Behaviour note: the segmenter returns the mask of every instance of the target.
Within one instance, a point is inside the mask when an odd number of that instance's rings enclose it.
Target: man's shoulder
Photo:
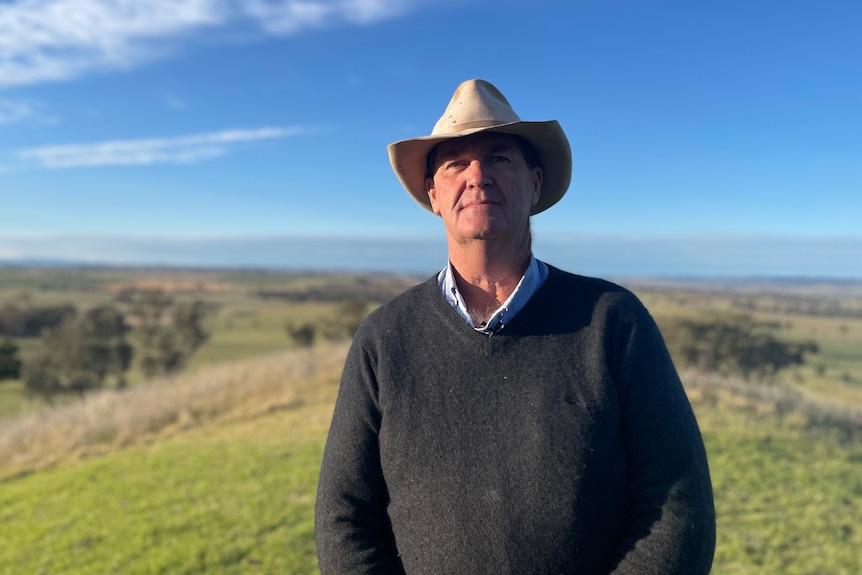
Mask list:
[[[579,316],[583,315],[598,316],[606,315],[621,318],[635,319],[649,313],[636,295],[628,289],[609,280],[576,274],[548,265],[549,275],[542,289],[546,304],[549,304],[560,312]]]
[[[570,295],[574,294],[587,295],[611,295],[615,294],[625,298],[634,297],[631,291],[615,282],[600,278],[576,274],[557,268],[550,264],[546,264],[549,271],[547,282],[548,287],[555,291],[559,291]]]

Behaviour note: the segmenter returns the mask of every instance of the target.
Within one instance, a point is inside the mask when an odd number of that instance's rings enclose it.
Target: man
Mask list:
[[[462,83],[431,135],[390,145],[390,162],[406,189],[420,204],[442,218],[447,236],[450,263],[441,273],[379,308],[360,326],[347,359],[321,471],[316,510],[316,534],[321,574],[332,574],[706,574],[711,567],[715,541],[713,501],[705,453],[695,419],[658,330],[648,313],[631,293],[609,282],[567,274],[532,257],[529,216],[553,206],[567,190],[571,174],[571,151],[558,122],[522,122],[500,92],[488,82],[475,80]]]

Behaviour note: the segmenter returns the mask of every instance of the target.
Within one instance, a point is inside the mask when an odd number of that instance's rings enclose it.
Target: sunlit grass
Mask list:
[[[80,402],[3,419],[0,428],[0,573],[316,573],[312,527],[313,500],[322,449],[346,344],[321,345],[309,350],[293,349],[283,327],[288,320],[307,321],[326,316],[336,304],[262,300],[248,293],[256,288],[283,289],[304,280],[316,286],[331,278],[306,278],[264,273],[218,276],[239,289],[210,295],[222,304],[211,323],[213,335],[180,376],[147,383],[133,371],[131,390],[99,392]],[[819,405],[859,410],[862,405],[862,319],[756,313],[757,319],[781,321],[780,336],[792,339],[816,338],[822,352],[769,388],[745,381],[698,388],[691,373],[686,375],[708,450],[718,512],[718,544],[714,575],[862,573],[862,444],[857,436],[817,422]],[[107,281],[127,281],[127,271],[103,270],[36,276],[48,286],[50,281],[66,282],[61,290],[33,292],[39,303],[92,302],[111,297],[98,290]],[[656,316],[696,315],[704,311],[736,312],[727,299],[715,294],[652,293],[644,298]],[[21,413],[21,382],[1,382],[0,417]],[[0,303],[30,285],[15,275],[0,279]],[[214,276],[176,274],[177,281]],[[33,351],[37,341],[24,342],[24,352]]]
[[[123,391],[108,390],[90,394],[83,400],[52,408],[47,407],[25,416],[0,421],[0,478],[45,467],[68,458],[70,454],[86,455],[110,452],[136,442],[192,428],[213,421],[250,418],[274,410],[285,409],[330,397],[334,386],[321,384],[337,379],[346,348],[344,344],[333,344],[287,352],[274,356],[206,369],[194,374],[158,380]]]
[[[2,484],[0,498],[0,573],[141,573],[316,573],[312,511],[328,408],[313,405],[277,412],[251,420],[209,425],[155,442],[136,445],[106,456],[67,464]]]
[[[848,443],[827,431],[810,432],[776,419],[733,411],[699,408],[698,414],[705,438],[714,485],[717,514],[718,544],[713,574],[718,575],[758,575],[769,573],[792,575],[822,573],[850,575],[862,572],[862,494],[862,446],[858,441]]]
[[[300,360],[287,354],[245,366],[259,380],[269,381],[260,390],[219,402],[226,411],[145,433],[121,443],[109,441],[99,450],[76,449],[45,469],[4,479],[0,491],[0,541],[0,573],[317,573],[313,537],[313,502],[322,451],[337,384],[338,366],[344,355],[344,347],[327,349]],[[692,395],[706,443],[715,490],[718,524],[718,543],[714,575],[831,573],[851,575],[862,571],[857,551],[862,545],[862,484],[862,444],[845,440],[828,429],[808,430],[793,414],[782,417],[744,403],[706,401],[704,394]],[[187,376],[173,383],[177,388],[194,387],[212,391],[203,377]],[[210,370],[209,380],[238,381],[229,365]],[[93,439],[103,427],[96,416],[77,424],[90,427]],[[141,397],[126,395],[130,404],[152,410]],[[185,392],[173,398],[176,403],[201,395]],[[287,364],[300,376],[284,377]],[[193,405],[184,405],[180,411],[195,412]],[[282,389],[273,396],[271,385]]]

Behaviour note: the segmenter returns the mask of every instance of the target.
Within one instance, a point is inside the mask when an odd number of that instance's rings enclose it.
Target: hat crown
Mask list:
[[[445,111],[432,130],[432,136],[450,133],[456,133],[469,129],[491,127],[520,121],[519,117],[514,111],[508,101],[498,89],[487,81],[474,79],[462,83],[456,90]]]

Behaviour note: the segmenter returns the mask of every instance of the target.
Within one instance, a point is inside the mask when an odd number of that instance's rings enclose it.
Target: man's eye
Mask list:
[[[469,164],[470,163],[465,160],[455,160],[448,163],[448,167],[451,169],[458,169],[463,168],[468,166]]]
[[[510,161],[510,159],[509,158],[505,156],[501,156],[497,155],[498,156],[492,156],[491,160],[495,163],[506,163]]]

